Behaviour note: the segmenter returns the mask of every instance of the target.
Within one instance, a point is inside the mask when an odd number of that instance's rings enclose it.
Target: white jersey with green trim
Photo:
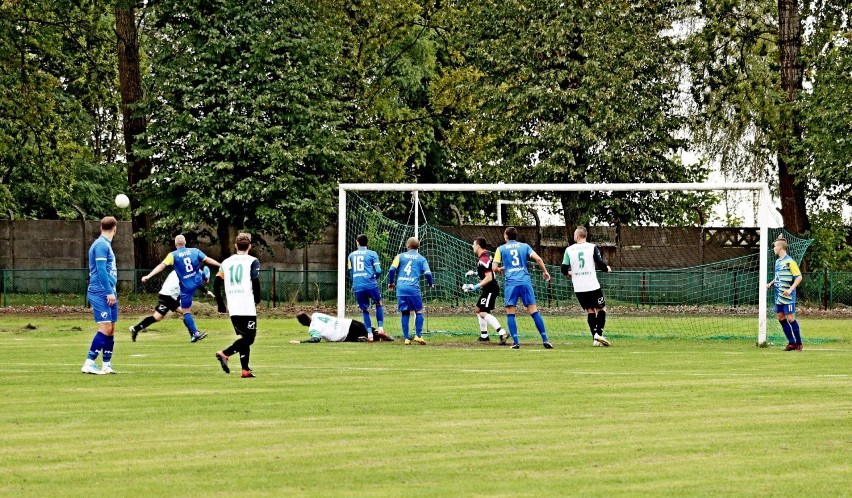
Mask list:
[[[251,279],[257,275],[252,275],[252,266],[259,268],[258,259],[246,254],[236,254],[229,257],[222,262],[219,273],[223,279],[228,311],[230,316],[257,316]]]
[[[575,292],[586,292],[600,289],[601,287],[596,275],[596,263],[595,259],[596,244],[585,242],[572,245],[565,249],[563,264],[570,264],[572,276],[571,280]]]
[[[348,335],[349,329],[352,323],[353,319],[339,318],[334,317],[321,313],[313,313],[311,316],[311,322],[309,326],[309,332],[312,337],[319,337],[329,342],[340,342],[345,340]]]

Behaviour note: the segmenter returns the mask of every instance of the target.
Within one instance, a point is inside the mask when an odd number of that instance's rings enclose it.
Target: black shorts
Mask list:
[[[605,307],[606,303],[601,288],[591,291],[575,293],[581,307],[585,310],[596,308],[600,309]]]
[[[164,316],[170,311],[174,312],[179,306],[179,301],[176,299],[168,295],[158,294],[158,303],[155,307],[155,311],[159,314]]]
[[[495,308],[497,296],[499,295],[499,290],[489,289],[483,288],[476,304],[479,312],[490,312]]]
[[[358,337],[366,337],[368,333],[366,326],[361,321],[353,320],[349,328],[347,336],[344,340],[344,342],[358,342]]]
[[[257,321],[256,316],[231,316],[230,318],[236,334],[244,336],[254,336],[256,333]]]

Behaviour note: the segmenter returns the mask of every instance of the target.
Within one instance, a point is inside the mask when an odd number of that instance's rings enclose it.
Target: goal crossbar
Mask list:
[[[350,191],[385,191],[412,192],[415,203],[419,202],[417,193],[426,191],[433,192],[470,192],[483,191],[494,192],[507,191],[530,192],[578,192],[587,191],[610,192],[637,191],[712,191],[723,190],[756,191],[760,194],[762,206],[767,206],[770,198],[768,184],[764,182],[740,182],[736,183],[596,183],[574,184],[432,184],[339,183],[338,250],[337,310],[338,317],[345,317],[346,277],[346,194]],[[758,322],[757,344],[762,346],[767,340],[767,297],[764,286],[768,279],[768,246],[769,216],[758,216],[759,237]],[[419,212],[419,206],[415,206],[415,213]]]

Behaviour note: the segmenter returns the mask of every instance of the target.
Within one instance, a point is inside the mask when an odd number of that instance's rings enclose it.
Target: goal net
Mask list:
[[[755,192],[761,209],[757,228],[712,228],[669,223],[650,226],[590,226],[589,241],[598,245],[613,272],[597,274],[606,300],[608,316],[605,332],[610,339],[662,339],[688,337],[712,339],[756,339],[758,344],[784,339],[774,315],[773,294],[764,286],[772,277],[772,241],[782,236],[788,241],[788,253],[799,263],[811,241],[797,237],[776,226],[778,218],[769,211],[767,184],[507,185],[429,185],[341,184],[338,244],[338,315],[361,319],[346,269],[346,256],[356,248],[356,236],[363,233],[369,237],[369,248],[379,254],[384,275],[380,283],[385,312],[384,331],[398,337],[401,328],[395,293],[387,289],[386,273],[395,256],[404,251],[407,238],[415,236],[420,240],[420,252],[429,262],[435,283],[434,290],[422,283],[426,320],[423,332],[449,342],[475,342],[481,331],[474,310],[479,293],[465,293],[461,286],[479,281],[467,275],[478,264],[470,243],[477,237],[486,237],[490,252],[503,243],[503,225],[441,226],[431,224],[418,205],[422,196],[439,195],[444,191],[537,192],[543,199],[558,191],[629,191],[641,203],[643,195],[656,194],[655,203],[668,194],[677,195],[686,192],[717,193],[731,191]],[[562,254],[571,241],[573,227],[557,226],[519,226],[519,240],[530,244],[547,264],[552,282],[545,282],[533,262],[529,262],[536,300],[551,340],[569,342],[592,340],[585,316],[574,295],[571,280],[560,273]],[[398,202],[411,203],[408,222],[393,221],[364,199],[370,192],[394,192]],[[532,319],[519,303],[517,321],[521,340],[539,339]],[[493,313],[506,328],[502,294]],[[499,287],[504,288],[502,276],[498,276]]]

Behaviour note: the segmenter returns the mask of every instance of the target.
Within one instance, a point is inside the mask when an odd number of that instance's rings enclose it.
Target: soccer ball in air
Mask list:
[[[127,195],[123,194],[118,194],[115,199],[115,204],[117,207],[122,209],[127,208],[130,206],[130,201]]]

